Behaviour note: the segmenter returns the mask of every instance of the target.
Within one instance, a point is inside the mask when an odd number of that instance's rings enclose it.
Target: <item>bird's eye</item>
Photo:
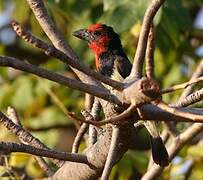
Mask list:
[[[98,36],[102,34],[101,33],[100,31],[96,31],[95,30],[94,35]]]

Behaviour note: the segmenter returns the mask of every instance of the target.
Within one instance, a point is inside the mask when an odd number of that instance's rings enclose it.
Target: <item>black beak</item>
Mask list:
[[[88,29],[79,29],[81,30],[74,31],[72,35],[78,38],[89,42],[90,41],[93,39],[92,35],[86,30]]]

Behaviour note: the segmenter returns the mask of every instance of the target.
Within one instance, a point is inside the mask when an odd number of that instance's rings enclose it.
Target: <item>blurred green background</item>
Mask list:
[[[50,147],[59,150],[66,151],[70,151],[71,147],[76,131],[73,121],[66,116],[67,110],[79,113],[84,106],[84,94],[80,92],[64,87],[50,81],[38,78],[32,75],[9,68],[0,67],[0,107],[1,111],[6,112],[7,107],[11,106],[15,107],[19,114],[21,121],[25,128],[29,129],[32,133]],[[202,0],[168,0],[160,10],[156,16],[154,21],[156,28],[155,72],[156,78],[162,87],[168,87],[188,80],[200,61],[203,55],[203,49],[201,46],[203,42],[203,18],[201,15]],[[44,0],[47,8],[55,23],[67,40],[84,63],[94,68],[94,57],[88,49],[86,44],[75,38],[71,35],[74,30],[86,27],[93,23],[100,22],[110,25],[119,33],[125,50],[131,60],[133,59],[136,48],[141,27],[142,18],[147,7],[151,1],[149,0],[55,0]],[[69,68],[64,64],[55,59],[46,56],[39,50],[19,39],[12,30],[10,24],[11,20],[14,19],[18,21],[35,35],[48,42],[49,42],[45,34],[42,30],[28,6],[26,0],[0,0],[0,54],[19,58],[58,73],[76,78]],[[122,180],[139,178],[146,170],[149,157],[149,143],[147,138],[146,131],[142,130],[139,135],[142,140],[140,147],[135,147],[127,152],[120,162],[114,168],[110,178]],[[201,148],[194,146],[187,146],[179,153],[172,165],[164,171],[162,179],[184,179],[185,175],[192,159],[196,162],[190,179],[199,179],[203,178],[203,168]],[[18,174],[9,174],[10,168],[18,168],[27,173],[31,178],[40,178],[45,175],[40,169],[32,156],[21,153],[14,153],[11,155],[1,158],[0,177],[7,172],[10,178],[16,179],[23,178]],[[0,139],[3,141],[18,141],[18,139],[4,128],[0,126]],[[179,91],[163,97],[166,102],[171,103],[177,101],[181,92]],[[186,127],[185,123],[178,126],[180,131]],[[198,103],[197,106],[201,107],[203,103]],[[83,149],[84,145],[80,148]]]

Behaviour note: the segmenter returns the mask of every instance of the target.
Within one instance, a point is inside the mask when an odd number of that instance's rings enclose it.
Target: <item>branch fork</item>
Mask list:
[[[142,77],[142,78],[138,80],[133,83],[130,84],[126,87],[125,88],[123,92],[124,93],[124,97],[125,101],[132,105],[137,106],[141,104],[145,104],[155,100],[155,99],[160,98],[160,88],[158,84],[152,79],[144,77]]]

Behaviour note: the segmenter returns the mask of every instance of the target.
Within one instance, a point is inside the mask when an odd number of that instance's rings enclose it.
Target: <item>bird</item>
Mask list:
[[[92,51],[95,56],[95,65],[97,72],[101,73],[102,75],[110,77],[110,78],[118,81],[122,81],[129,76],[132,68],[132,65],[130,61],[124,51],[121,42],[119,35],[114,31],[112,27],[102,23],[91,24],[87,29],[80,29],[73,32],[73,36],[78,38],[87,42],[89,47]],[[157,130],[158,129],[152,130],[156,127],[150,121],[149,123],[145,123],[145,125],[150,124],[147,128],[148,132],[149,130],[152,149],[152,156],[155,163],[161,166],[168,166],[168,153],[162,140]]]

